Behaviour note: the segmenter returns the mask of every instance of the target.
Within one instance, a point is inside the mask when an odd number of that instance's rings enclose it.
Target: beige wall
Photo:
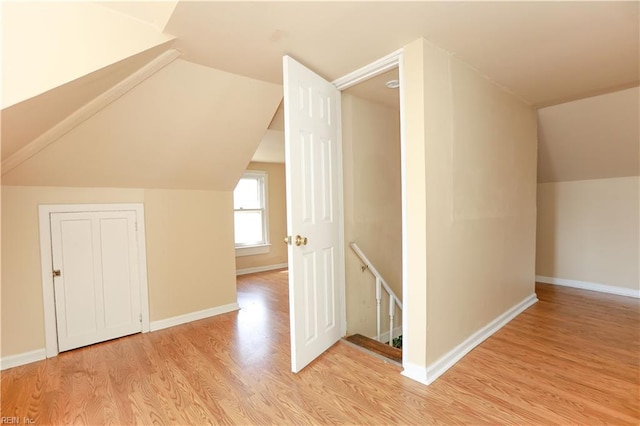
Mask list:
[[[488,80],[447,52],[418,39],[405,49],[406,112],[413,108],[407,118],[408,180],[419,179],[424,172],[424,188],[420,182],[410,182],[407,202],[410,213],[412,203],[425,212],[423,216],[411,215],[407,223],[409,252],[414,246],[421,255],[425,250],[420,240],[426,235],[426,254],[421,261],[415,254],[408,264],[407,292],[404,298],[409,304],[408,321],[416,320],[417,324],[406,337],[409,351],[405,359],[421,367],[430,365],[498,316],[534,293],[535,270],[536,118],[533,109]]]
[[[267,172],[268,176],[268,197],[269,219],[269,233],[271,245],[269,253],[247,256],[240,256],[236,257],[236,270],[241,269],[268,266],[273,265],[287,263],[288,259],[287,245],[284,244],[283,239],[287,235],[286,218],[286,200],[285,169],[284,164],[274,163],[265,163],[251,162],[246,170],[258,170]]]
[[[2,276],[1,287],[2,299],[1,324],[3,357],[44,348],[43,308],[38,223],[38,203],[113,203],[142,202],[145,206],[149,295],[151,321],[155,321],[236,302],[233,235],[232,193],[210,191],[39,187],[2,186]]]
[[[398,296],[402,299],[402,232],[400,166],[400,127],[398,110],[350,95],[342,95],[342,106],[345,236],[347,334],[358,333],[369,336],[376,335],[376,322],[375,279],[370,272],[361,270],[362,263],[348,245],[355,241]],[[388,331],[388,299],[383,299],[383,321],[382,332]],[[397,312],[396,326],[401,325],[401,313]]]
[[[640,191],[640,177],[632,177],[548,183],[538,184],[538,220],[536,274],[541,276],[581,281],[640,290],[640,209],[639,205]]]
[[[147,241],[150,315],[152,321],[236,302],[233,232],[233,198],[231,192],[206,191],[145,190],[145,216],[147,231]]]

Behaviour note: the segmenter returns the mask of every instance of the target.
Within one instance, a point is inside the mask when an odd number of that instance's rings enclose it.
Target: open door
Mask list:
[[[284,83],[285,150],[286,165],[289,278],[290,320],[292,372],[298,372],[342,337],[345,331],[344,318],[344,256],[342,200],[342,166],[340,93],[334,86],[286,55],[283,59]]]

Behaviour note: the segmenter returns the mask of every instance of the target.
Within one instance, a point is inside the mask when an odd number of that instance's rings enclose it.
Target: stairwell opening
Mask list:
[[[342,91],[343,162],[345,210],[345,254],[347,341],[374,353],[401,364],[402,320],[401,304],[402,298],[402,210],[400,105],[398,88],[388,88],[387,82],[399,79],[397,67]],[[364,261],[351,246],[354,242],[365,255]],[[400,307],[392,299],[397,297]],[[400,347],[394,348],[394,339]],[[384,286],[389,288],[390,292],[385,291]],[[380,279],[386,284],[379,284]]]

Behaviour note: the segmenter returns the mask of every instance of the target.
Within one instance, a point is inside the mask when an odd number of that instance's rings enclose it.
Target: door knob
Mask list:
[[[296,246],[307,245],[308,241],[307,237],[303,237],[299,235],[296,235],[295,240],[294,240],[292,236],[288,236],[284,238],[284,243],[287,244],[291,245],[293,241]]]

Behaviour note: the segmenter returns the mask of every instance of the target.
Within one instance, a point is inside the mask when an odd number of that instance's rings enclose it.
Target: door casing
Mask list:
[[[399,71],[400,126],[401,172],[401,212],[402,234],[402,293],[404,298],[409,294],[408,285],[408,271],[407,264],[408,248],[407,237],[408,233],[407,226],[407,179],[406,164],[407,160],[406,149],[406,121],[404,107],[405,91],[405,86],[403,80],[404,71],[403,58],[403,49],[401,48],[371,63],[349,73],[344,76],[337,79],[332,82],[338,89],[342,91],[360,83],[397,67]],[[407,327],[409,306],[403,303],[402,320],[403,337],[405,340],[411,337],[406,335]],[[407,350],[403,350],[403,367],[406,368]]]
[[[125,204],[45,204],[39,205],[39,222],[41,266],[41,277],[43,289],[43,300],[45,331],[46,358],[57,356],[59,352],[57,331],[52,269],[52,251],[50,214],[55,213],[84,212],[115,211],[133,211],[136,217],[137,227],[136,237],[138,252],[138,263],[140,290],[140,297],[142,320],[142,333],[149,332],[150,326],[148,296],[148,289],[145,235],[144,208],[142,203],[129,203]]]

